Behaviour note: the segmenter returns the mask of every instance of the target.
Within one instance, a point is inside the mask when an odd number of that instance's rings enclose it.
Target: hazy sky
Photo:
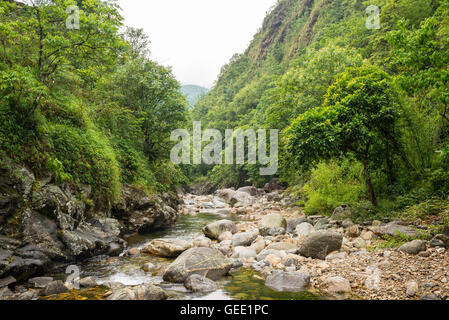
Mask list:
[[[207,87],[211,87],[216,79],[222,66],[228,62],[234,53],[243,53],[254,35],[261,26],[266,13],[278,0],[118,0],[125,18],[125,24],[129,26],[143,28],[150,38],[151,44],[152,59],[166,66],[171,66],[176,77],[183,84],[195,84]]]

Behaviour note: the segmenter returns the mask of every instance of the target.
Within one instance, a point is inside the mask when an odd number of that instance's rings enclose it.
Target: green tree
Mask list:
[[[286,154],[283,163],[291,163],[295,166],[307,169],[322,159],[341,158],[352,154],[363,165],[365,181],[369,198],[374,205],[378,205],[377,197],[372,183],[371,168],[378,168],[380,163],[384,163],[392,151],[397,155],[401,155],[402,151],[397,139],[397,131],[396,124],[399,117],[399,102],[397,94],[390,82],[388,75],[377,67],[365,65],[359,68],[351,68],[341,75],[329,89],[323,106],[308,111],[298,117],[286,131]]]

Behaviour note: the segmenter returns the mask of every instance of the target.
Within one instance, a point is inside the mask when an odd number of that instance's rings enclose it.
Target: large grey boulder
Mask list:
[[[384,226],[375,226],[370,228],[370,230],[374,232],[376,235],[381,236],[387,235],[395,237],[396,236],[400,235],[404,235],[408,237],[410,239],[416,238],[418,236],[418,232],[413,228],[409,226],[401,224],[398,222],[391,222]]]
[[[180,239],[155,239],[146,245],[142,248],[141,252],[151,254],[156,256],[165,257],[177,257],[183,252],[187,250],[193,246],[190,242]]]
[[[132,301],[139,300],[143,301],[158,300],[165,300],[169,297],[164,290],[152,284],[144,284],[139,286],[127,287],[123,287],[114,292],[106,300],[119,300]]]
[[[218,240],[219,236],[223,233],[228,231],[234,234],[238,231],[236,226],[235,223],[229,220],[222,220],[214,222],[213,222],[209,224],[203,228],[203,233],[208,237],[215,240]]]
[[[166,281],[177,283],[183,283],[187,278],[189,276],[193,274],[198,274],[213,280],[216,280],[228,273],[232,265],[232,261],[224,256],[219,250],[211,248],[201,247],[190,249],[181,254],[167,269],[162,278]]]
[[[123,230],[128,233],[139,232],[150,232],[155,230],[172,226],[177,220],[180,214],[179,206],[180,204],[180,198],[176,195],[165,193],[161,195],[148,196],[144,191],[129,185],[122,186],[122,188],[119,202],[113,205],[112,210],[113,217],[120,220]]]
[[[307,237],[302,245],[299,250],[299,254],[306,257],[312,257],[310,258],[325,260],[327,255],[333,252],[341,249],[343,240],[343,236],[341,234],[331,231],[324,230],[320,230],[313,233]]]
[[[298,272],[275,272],[267,277],[265,285],[270,288],[276,291],[297,292],[302,292],[306,291],[310,286],[310,276],[306,274]]]
[[[205,277],[195,274],[190,276],[189,276],[184,283],[184,286],[189,290],[193,292],[212,292],[218,290],[218,288],[217,284],[213,281]]]
[[[402,245],[398,250],[412,255],[416,255],[421,252],[427,250],[426,242],[421,240],[416,240],[409,242]]]

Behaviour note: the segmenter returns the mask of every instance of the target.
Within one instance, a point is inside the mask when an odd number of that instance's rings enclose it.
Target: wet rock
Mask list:
[[[242,233],[237,233],[232,236],[232,244],[234,247],[241,246],[250,246],[254,240],[258,237],[258,234],[255,232],[244,232]]]
[[[16,283],[16,279],[14,277],[10,276],[7,277],[2,279],[0,279],[0,288],[6,287],[12,284]]]
[[[97,286],[97,284],[94,278],[92,277],[87,277],[79,280],[79,284],[81,288],[92,288]]]
[[[205,277],[196,274],[190,276],[185,280],[184,285],[187,289],[193,292],[213,292],[217,290],[218,290],[218,288],[217,284],[213,281]]]
[[[139,286],[127,287],[121,288],[114,292],[106,300],[112,300],[119,301],[117,300],[128,301],[136,301],[165,300],[169,297],[164,290],[152,284],[144,284]]]
[[[132,248],[127,251],[127,255],[131,256],[135,256],[140,255],[140,249],[138,248]]]
[[[28,283],[34,287],[35,288],[45,288],[49,283],[53,282],[54,279],[51,277],[36,277],[28,280]]]
[[[57,280],[49,283],[48,283],[40,293],[41,296],[47,296],[60,294],[68,292],[69,290],[65,285],[63,281],[59,280]]]
[[[316,259],[324,260],[328,254],[341,249],[343,238],[341,234],[335,232],[322,230],[323,231],[317,231],[307,237],[300,249],[299,252],[302,256],[309,257]]]
[[[234,222],[233,222],[229,220],[222,220],[214,222],[213,222],[209,224],[203,228],[203,233],[209,238],[217,240],[221,234],[227,231],[231,232],[233,234],[237,233],[237,228]]]
[[[0,288],[0,300],[5,300],[9,297],[13,296],[13,292],[7,287],[2,287],[4,288]]]
[[[309,223],[305,222],[305,223],[300,224],[296,227],[295,232],[295,234],[299,236],[306,237],[315,232],[315,228]]]
[[[108,245],[107,254],[108,255],[112,257],[116,257],[120,255],[123,251],[124,249],[124,245],[120,243],[116,242],[113,242]]]
[[[127,233],[138,232],[147,232],[168,227],[174,224],[177,220],[180,214],[179,206],[180,200],[177,195],[168,194],[156,195],[149,197],[144,191],[129,185],[122,186],[120,201],[112,207],[112,213],[114,218],[120,220],[123,231]]]
[[[295,292],[303,292],[307,290],[310,286],[310,276],[299,272],[275,272],[267,277],[265,285],[270,288],[276,291]]]
[[[400,251],[404,252],[409,254],[416,255],[423,251],[426,251],[427,249],[426,242],[421,240],[416,240],[406,243],[399,248]]]
[[[337,294],[346,294],[351,293],[351,286],[350,281],[346,279],[341,277],[330,277],[325,280],[323,284],[324,293],[325,292],[332,295]]]
[[[155,239],[141,249],[142,252],[150,254],[161,257],[177,257],[183,252],[192,247],[191,243],[187,241],[179,239]]]
[[[156,271],[157,269],[155,265],[153,263],[149,262],[147,263],[145,263],[141,268],[144,272],[148,273],[152,273]]]
[[[239,246],[234,248],[234,252],[232,256],[232,258],[236,259],[246,259],[255,258],[257,255],[256,251],[253,248],[249,247],[248,247]]]
[[[351,218],[352,212],[351,208],[350,207],[346,205],[342,205],[342,206],[336,208],[333,213],[331,217],[331,220],[342,221],[346,219]]]
[[[185,281],[187,277],[193,274],[198,274],[214,280],[216,280],[228,273],[232,265],[232,261],[224,256],[220,251],[210,248],[200,247],[198,248],[193,248],[186,251],[177,258],[167,269],[163,277],[164,280],[170,282],[181,283]]]

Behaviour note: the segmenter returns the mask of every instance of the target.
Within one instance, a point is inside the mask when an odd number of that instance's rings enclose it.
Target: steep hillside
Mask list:
[[[203,126],[222,130],[230,128],[276,128],[280,130],[280,168],[278,173],[301,197],[301,203],[309,213],[327,213],[338,205],[369,203],[373,210],[363,205],[363,212],[393,212],[432,198],[447,199],[449,191],[448,174],[448,82],[448,45],[447,41],[449,2],[445,0],[378,0],[374,1],[348,0],[281,0],[267,16],[245,53],[236,55],[223,67],[216,84],[209,93],[198,102],[192,112],[192,119],[202,121]],[[273,177],[259,176],[258,166],[246,164],[233,166],[200,166],[193,175],[206,175],[209,180],[221,186],[232,186],[249,184],[262,185]]]

